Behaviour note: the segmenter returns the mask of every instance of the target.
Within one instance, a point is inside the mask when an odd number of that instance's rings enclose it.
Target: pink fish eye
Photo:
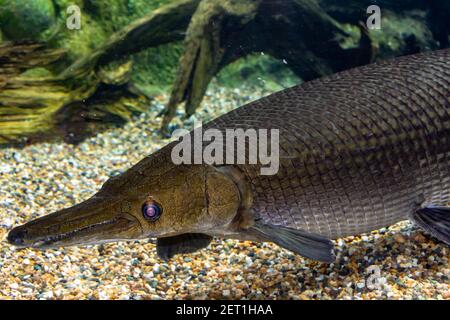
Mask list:
[[[162,210],[160,206],[154,202],[147,202],[143,204],[142,209],[143,216],[148,220],[152,221],[156,221],[160,216],[162,212]]]

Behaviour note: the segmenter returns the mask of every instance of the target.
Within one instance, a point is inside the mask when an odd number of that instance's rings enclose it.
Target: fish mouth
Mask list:
[[[44,249],[51,249],[65,246],[82,245],[99,244],[113,241],[126,240],[131,240],[123,237],[121,239],[117,238],[117,233],[131,228],[134,224],[132,220],[124,217],[119,217],[108,221],[101,222],[83,227],[67,232],[56,234],[49,234],[49,235],[29,237],[28,235],[34,233],[29,231],[26,224],[15,228],[10,231],[7,237],[7,241],[17,247],[22,248],[28,247]]]
[[[91,245],[123,240],[131,240],[141,238],[142,232],[141,226],[139,222],[133,215],[126,213],[122,213],[114,214],[112,208],[108,206],[101,206],[96,209],[90,208],[87,214],[85,210],[92,206],[83,203],[74,207],[56,212],[29,222],[21,226],[16,227],[8,233],[7,240],[10,244],[20,248],[30,247],[40,249],[52,249],[60,247],[79,245]]]

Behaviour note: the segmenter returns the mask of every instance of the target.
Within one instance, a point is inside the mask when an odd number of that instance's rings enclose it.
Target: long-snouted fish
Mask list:
[[[164,258],[171,258],[174,254],[191,252],[207,246],[213,236],[258,241],[270,241],[306,257],[326,262],[334,260],[332,239],[367,232],[409,219],[441,241],[450,244],[450,157],[450,49],[393,59],[342,72],[279,92],[229,112],[206,125],[204,129],[215,128],[223,132],[227,129],[279,129],[279,171],[273,175],[261,175],[261,164],[212,165],[202,164],[174,164],[171,157],[175,141],[141,161],[124,173],[107,181],[96,195],[82,203],[16,227],[8,235],[9,242],[15,245],[45,248],[69,245],[94,244],[118,240],[157,238],[157,253]]]

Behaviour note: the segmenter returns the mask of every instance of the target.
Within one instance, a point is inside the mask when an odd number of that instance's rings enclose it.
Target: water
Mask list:
[[[402,3],[381,0],[366,13],[372,1],[359,1],[355,4],[337,0],[318,0],[314,6],[305,6],[306,2],[266,0],[252,1],[162,0],[68,1],[62,0],[2,0],[0,4],[0,173],[0,238],[4,238],[13,227],[88,199],[110,178],[124,172],[144,157],[158,150],[170,141],[170,134],[177,129],[192,129],[197,121],[207,122],[233,109],[272,93],[313,79],[370,62],[407,54],[449,47],[450,23],[450,5],[445,2],[406,1]],[[335,241],[337,257],[335,264],[323,264],[306,259],[270,243],[214,239],[208,247],[191,254],[178,255],[168,262],[158,259],[154,243],[145,240],[45,250],[17,249],[4,241],[0,242],[0,299],[184,299],[188,298],[267,299],[448,299],[449,248],[405,221],[387,229]]]

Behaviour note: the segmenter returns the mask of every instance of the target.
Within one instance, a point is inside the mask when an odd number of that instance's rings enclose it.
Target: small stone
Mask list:
[[[426,242],[426,238],[420,233],[418,233],[412,238],[416,241],[420,243],[422,243]]]
[[[98,294],[99,299],[102,300],[107,300],[109,299],[109,295],[108,293],[104,291],[100,291]]]
[[[394,236],[394,240],[398,243],[401,243],[402,244],[406,242],[406,240],[403,236],[402,234],[397,234]]]
[[[44,292],[42,296],[44,299],[52,299],[54,297],[53,292],[49,291],[45,292]]]
[[[13,156],[14,160],[18,163],[24,162],[23,161],[22,156],[18,153],[14,153]]]
[[[5,228],[0,227],[0,241],[1,241],[3,240],[7,233],[7,229]]]
[[[0,164],[0,173],[9,173],[13,171],[13,169],[10,165],[6,164],[2,164],[1,166]]]
[[[5,218],[7,219],[3,219],[3,221],[1,221],[0,225],[1,225],[7,228],[11,228],[13,226],[14,222],[14,220],[10,218]]]
[[[240,297],[244,296],[244,291],[241,289],[236,289],[235,294],[237,299],[238,298],[242,298]]]
[[[365,287],[365,282],[361,282],[357,283],[357,288],[362,289]]]

